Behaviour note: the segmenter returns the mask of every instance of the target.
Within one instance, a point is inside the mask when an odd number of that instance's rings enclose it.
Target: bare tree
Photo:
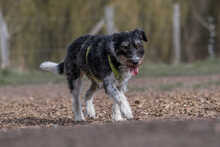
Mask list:
[[[104,23],[104,19],[101,19],[94,27],[90,32],[89,34],[94,35],[98,33],[104,25],[105,21]]]
[[[184,25],[184,36],[184,46],[186,55],[186,59],[190,62],[191,62],[201,57],[205,57],[207,56],[207,52],[206,49],[208,50],[208,54],[212,59],[212,57],[214,54],[214,48],[212,48],[212,46],[207,47],[203,46],[206,45],[207,35],[204,30],[208,30],[209,32],[209,36],[211,36],[210,29],[209,27],[211,26],[207,20],[207,16],[209,16],[210,4],[211,1],[203,0],[199,1],[188,1],[190,10],[189,8],[190,15],[188,15],[186,20],[187,20]],[[214,32],[213,29],[212,32]]]
[[[8,43],[10,35],[9,37],[9,35],[7,26],[2,14],[0,10],[0,31],[1,47],[1,68],[3,68],[3,69],[8,67],[10,63],[9,60],[9,43]]]
[[[107,5],[105,8],[105,18],[100,20],[93,28],[90,32],[90,34],[92,34],[93,35],[98,33],[105,24],[106,26],[106,30],[108,34],[113,34],[111,33],[117,32],[117,30],[115,26],[114,17],[114,9],[113,5],[109,4],[111,5]]]
[[[208,21],[208,25],[209,23],[208,28],[209,32],[209,36],[208,51],[209,55],[211,59],[214,59],[215,57],[215,44],[216,30],[216,26],[214,22],[214,18],[211,16],[209,16]]]
[[[215,59],[215,44],[216,30],[216,26],[214,22],[214,18],[211,16],[208,17],[207,21],[200,15],[195,11],[197,10],[193,9],[193,14],[196,19],[203,28],[208,30],[209,32],[209,36],[208,49],[209,57],[213,59],[214,57]]]

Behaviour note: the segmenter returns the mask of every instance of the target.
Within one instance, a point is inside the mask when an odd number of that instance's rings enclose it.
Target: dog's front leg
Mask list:
[[[120,92],[124,93],[128,91],[127,86],[127,82],[123,82],[125,83],[121,83],[119,87]]]
[[[114,102],[112,110],[113,111],[112,115],[112,119],[115,121],[121,121],[125,119],[121,116],[121,113],[119,105],[115,102]],[[124,83],[120,83],[118,87],[119,91],[123,94],[123,93],[127,92],[127,82],[122,82]]]
[[[103,83],[105,90],[105,91],[109,96],[113,98],[115,104],[113,106],[113,118],[114,116],[114,112],[115,110],[116,117],[112,119],[119,118],[120,118],[120,114],[118,110],[119,108],[120,110],[120,112],[128,119],[132,119],[133,117],[131,109],[126,97],[123,93],[119,91],[114,82],[114,81],[111,76],[105,78]]]
[[[120,121],[124,120],[121,114],[120,107],[116,102],[114,102],[112,108],[112,120],[115,121]]]
[[[131,77],[132,76],[130,72],[126,72],[122,75],[123,79],[123,80],[119,82],[119,90],[123,93],[127,92],[128,89],[127,88],[128,82]]]

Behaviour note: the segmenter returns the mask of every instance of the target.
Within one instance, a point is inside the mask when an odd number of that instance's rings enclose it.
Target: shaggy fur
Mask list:
[[[85,120],[82,110],[79,96],[81,88],[81,79],[83,75],[87,75],[91,80],[91,85],[85,96],[86,106],[86,112],[89,117],[95,118],[95,111],[93,103],[93,98],[94,94],[100,87],[104,87],[105,91],[114,101],[113,110],[112,116],[114,121],[123,120],[123,117],[129,119],[133,118],[132,112],[126,97],[124,93],[126,90],[127,83],[130,78],[138,73],[138,66],[143,62],[144,52],[143,41],[147,41],[147,38],[143,30],[139,29],[134,30],[129,32],[125,32],[117,33],[110,35],[87,35],[80,37],[72,42],[69,46],[67,50],[67,54],[65,58],[61,63],[57,64],[49,61],[45,62],[40,65],[41,69],[52,72],[60,74],[65,74],[67,78],[69,88],[73,96],[73,110],[76,121],[80,121]],[[117,70],[121,78],[120,79],[116,78],[115,74],[112,70],[111,66],[109,62],[110,60],[115,69]],[[97,82],[96,78],[97,79],[102,82]]]

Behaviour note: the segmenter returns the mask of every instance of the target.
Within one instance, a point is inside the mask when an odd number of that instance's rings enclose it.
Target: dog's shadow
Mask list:
[[[87,125],[92,123],[94,121],[90,120],[79,122],[77,122],[70,118],[65,117],[54,119],[48,119],[36,117],[23,117],[21,118],[10,118],[2,120],[1,119],[1,124],[4,128],[4,126],[23,127],[33,126],[48,127],[66,126],[83,125]]]

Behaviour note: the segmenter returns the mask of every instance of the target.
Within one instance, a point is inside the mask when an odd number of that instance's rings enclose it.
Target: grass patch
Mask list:
[[[149,89],[145,87],[139,87],[129,86],[128,84],[128,90],[134,92],[143,92],[147,90]]]
[[[32,84],[44,83],[49,82],[56,83],[60,82],[64,80],[64,77],[62,76],[55,75],[51,73],[38,71],[26,72],[19,72],[15,70],[11,70],[7,69],[5,70],[0,70],[0,86],[9,85]]]
[[[220,86],[220,81],[207,81],[209,82],[204,82],[197,84],[193,85],[192,88],[195,89],[205,88],[209,88],[213,86]]]
[[[190,64],[169,65],[167,64],[153,64],[147,63],[143,64],[142,68],[138,77],[146,77],[144,76],[153,77],[174,76],[190,76],[203,75],[220,74],[220,66],[219,68],[220,59],[217,59],[213,60],[207,60]],[[0,70],[0,86],[7,85],[29,84],[34,84],[50,82],[53,83],[58,83],[64,81],[65,81],[65,77],[61,76],[55,75],[51,73],[39,71],[21,72],[15,70],[7,69],[5,70]],[[175,83],[177,84],[160,85],[159,89],[164,90],[168,90],[172,89],[176,87],[180,87],[183,86],[179,83]],[[214,83],[206,83],[205,85],[213,84],[218,85],[220,85],[220,81],[218,81]],[[140,88],[133,88],[133,90],[138,91],[143,91],[146,89]],[[198,85],[194,85],[194,88],[198,88],[201,87],[199,83]],[[205,84],[200,84],[203,85]]]
[[[141,71],[138,77],[151,76],[151,77],[170,76],[190,76],[201,75],[220,74],[220,66],[219,68],[220,59],[210,60],[209,58],[208,60],[195,62],[190,64],[180,64],[176,65],[162,64],[152,64],[146,63],[142,65]]]
[[[159,88],[158,89],[162,91],[170,91],[174,89],[184,87],[184,84],[180,82],[176,82],[178,83],[170,84],[163,84],[159,85]]]

